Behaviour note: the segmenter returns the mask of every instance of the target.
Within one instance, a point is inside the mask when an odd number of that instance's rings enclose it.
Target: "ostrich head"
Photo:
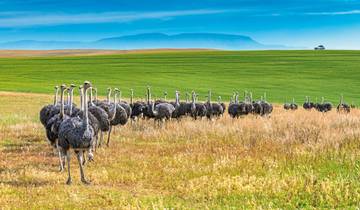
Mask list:
[[[64,94],[67,89],[66,85],[64,84],[63,83],[60,87],[61,93],[61,103],[60,116],[63,117],[64,113]]]
[[[133,99],[134,93],[133,89],[130,89],[130,94],[131,92],[130,99],[130,103],[132,106],[133,102]]]
[[[218,103],[221,103],[222,99],[221,100],[221,96],[218,96]]]
[[[91,86],[91,82],[87,81],[84,81],[84,86],[83,84],[84,90],[85,90],[89,89]]]
[[[165,102],[167,100],[167,96],[168,94],[166,90],[164,93],[164,98]]]
[[[211,103],[211,90],[209,90],[208,93],[208,102]]]
[[[111,90],[111,89],[109,86],[107,89],[108,94],[107,92],[107,100],[110,105]]]
[[[117,103],[117,98],[120,93],[121,93],[119,89],[118,88],[114,88],[114,104]]]

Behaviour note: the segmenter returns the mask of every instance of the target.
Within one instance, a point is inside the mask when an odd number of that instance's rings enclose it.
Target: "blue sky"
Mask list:
[[[323,44],[332,49],[360,49],[360,0],[269,0],[265,1],[255,0],[119,0],[98,1],[93,0],[0,0],[0,42],[31,39],[36,40],[47,40],[90,41],[108,37],[142,33],[160,32],[170,34],[194,32],[209,32],[247,35],[260,42],[268,44],[282,44],[292,46],[312,47],[318,44]]]

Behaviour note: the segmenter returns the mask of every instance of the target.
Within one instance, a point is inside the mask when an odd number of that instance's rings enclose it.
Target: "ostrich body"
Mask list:
[[[340,100],[340,102],[337,107],[337,112],[350,113],[350,111],[351,107],[347,104],[345,103],[343,99],[343,95],[341,95]]]
[[[58,96],[59,88],[60,87],[56,86],[55,87],[54,101],[53,104],[51,104],[44,106],[40,111],[40,115],[39,113],[40,119],[40,121],[44,127],[46,127],[48,120],[52,117],[60,112],[60,108],[58,102]]]
[[[196,103],[196,94],[194,91],[192,94],[191,115],[195,120],[196,120],[199,116],[201,120],[201,118],[206,116],[207,112],[206,107],[203,103]]]
[[[234,93],[233,97],[231,97],[231,99],[228,109],[228,114],[233,118],[238,118],[240,116],[238,110],[239,112],[240,103],[239,105],[238,97],[238,93]],[[235,98],[235,102],[233,102],[233,98]]]
[[[168,103],[160,103],[155,106],[155,103],[152,103],[152,112],[154,116],[155,120],[159,121],[170,120],[172,116],[172,114],[175,110],[174,106]]]
[[[67,119],[60,125],[58,142],[59,146],[66,155],[67,159],[68,169],[68,175],[67,184],[71,184],[72,182],[70,170],[70,149],[74,150],[77,156],[78,161],[80,170],[81,181],[86,184],[90,184],[85,178],[83,167],[83,152],[88,151],[92,156],[91,149],[93,147],[94,139],[94,131],[92,127],[89,123],[88,113],[87,98],[87,92],[91,85],[89,82],[84,82],[84,105],[85,103],[84,110],[84,114],[83,118],[78,117],[74,117]]]
[[[306,110],[312,110],[310,109],[315,108],[315,104],[312,102],[310,102],[310,97],[308,96],[306,96],[306,99],[303,105],[303,108]]]

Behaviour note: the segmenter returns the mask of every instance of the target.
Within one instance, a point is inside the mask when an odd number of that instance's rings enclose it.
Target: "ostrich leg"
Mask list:
[[[111,125],[108,133],[107,146],[109,147],[110,138],[112,130],[112,126]]]
[[[68,165],[68,179],[66,183],[67,185],[71,185],[72,182],[70,168],[70,152],[68,149],[66,152],[67,163]]]
[[[61,151],[59,147],[57,141],[56,143],[56,147],[58,151],[59,161],[60,165],[59,170],[60,172],[64,171],[64,167],[63,156]]]
[[[84,184],[90,184],[90,182],[85,179],[85,178],[82,162],[83,162],[82,158],[83,160],[83,151],[79,151],[78,153],[77,151],[77,157],[79,165],[80,170],[81,180]]]

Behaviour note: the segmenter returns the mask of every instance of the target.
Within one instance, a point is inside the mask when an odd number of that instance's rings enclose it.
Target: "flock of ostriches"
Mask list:
[[[118,88],[112,89],[108,88],[107,99],[102,101],[97,99],[97,89],[92,87],[91,83],[87,81],[79,87],[80,97],[80,107],[73,102],[75,85],[55,87],[54,103],[43,107],[40,111],[40,120],[45,128],[47,138],[52,146],[57,150],[59,158],[60,171],[63,171],[65,163],[67,163],[68,175],[67,185],[72,183],[70,171],[70,149],[74,150],[78,160],[80,171],[81,181],[86,184],[90,184],[85,178],[83,167],[86,163],[86,159],[93,161],[93,150],[102,145],[104,132],[107,133],[107,140],[106,145],[108,146],[110,142],[111,131],[113,126],[124,125],[130,120],[142,119],[153,119],[160,124],[173,118],[178,119],[188,116],[194,119],[209,118],[207,119],[218,118],[224,114],[226,108],[219,95],[217,103],[211,102],[211,90],[207,96],[207,101],[204,103],[198,101],[198,96],[194,91],[190,94],[186,92],[186,102],[180,102],[180,94],[177,90],[175,93],[175,101],[166,101],[166,94],[163,100],[158,100],[152,101],[151,96],[150,87],[147,88],[146,101],[133,101],[133,92],[131,89],[131,96],[129,104],[125,101],[121,100],[121,92]],[[270,103],[266,101],[266,93],[260,100],[254,101],[251,93],[244,93],[244,101],[239,101],[239,93],[234,93],[227,108],[228,114],[233,118],[238,118],[245,115],[252,114],[262,116],[267,116],[271,114],[273,107]],[[326,112],[332,109],[331,103],[325,102],[323,98],[321,103],[312,103],[307,96],[307,99],[303,105],[303,109],[315,109],[321,112]],[[350,106],[343,102],[342,97],[337,108],[338,111],[350,112]],[[293,99],[293,103],[284,103],[284,109],[289,110],[296,110],[298,106]],[[60,91],[60,101],[57,99]],[[87,152],[87,158],[84,156]]]

